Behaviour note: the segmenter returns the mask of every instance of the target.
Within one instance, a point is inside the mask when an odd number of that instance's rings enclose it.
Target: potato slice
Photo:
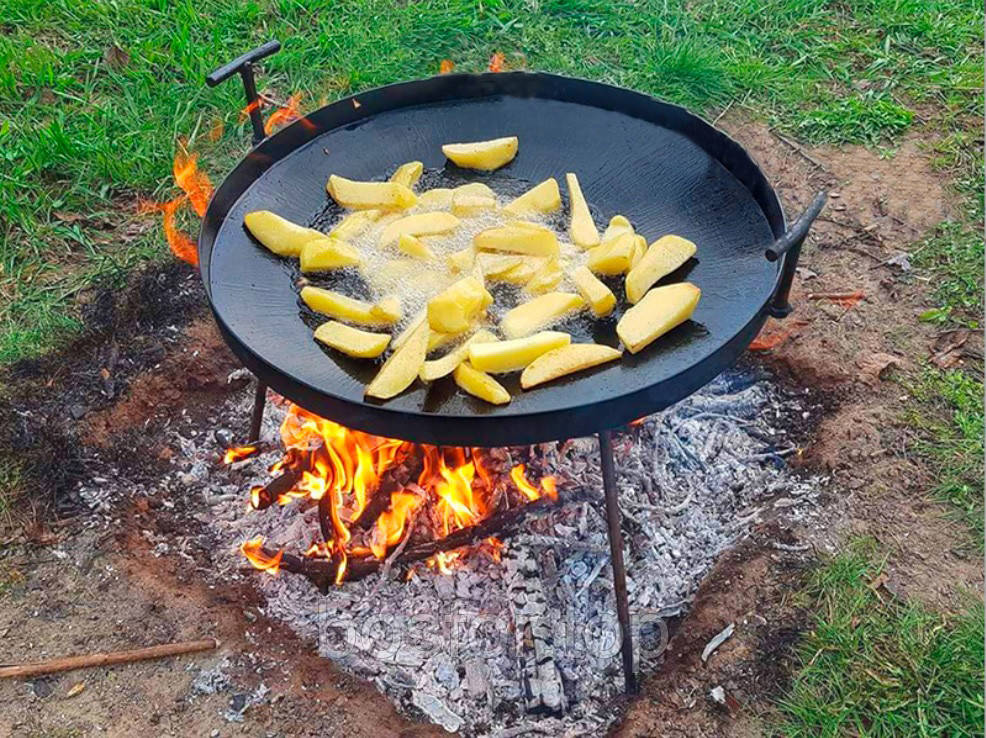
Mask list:
[[[525,368],[520,379],[522,388],[527,389],[563,376],[594,367],[619,358],[623,352],[611,347],[597,344],[571,344],[550,351],[540,356]]]
[[[424,236],[448,233],[454,230],[461,223],[456,216],[445,212],[431,212],[411,215],[400,218],[388,224],[381,234],[379,243],[382,248],[398,240],[401,235]]]
[[[526,257],[522,261],[499,276],[500,281],[521,286],[528,284],[539,271],[542,266],[542,259],[535,257]]]
[[[384,213],[380,210],[372,209],[370,210],[361,210],[349,214],[339,221],[329,234],[332,237],[347,241],[359,236],[371,227]]]
[[[451,374],[457,366],[468,359],[469,346],[476,343],[482,343],[495,342],[499,340],[495,335],[486,330],[479,330],[464,342],[441,358],[429,361],[425,361],[419,373],[420,379],[425,382],[431,382]]]
[[[463,331],[452,333],[439,332],[432,330],[429,338],[428,349],[429,353],[462,339],[475,331],[477,323],[475,322]]]
[[[428,340],[430,330],[426,321],[422,321],[411,333],[405,343],[391,354],[375,377],[365,390],[366,396],[382,399],[388,399],[402,392],[414,382],[426,357]]]
[[[414,258],[424,260],[433,259],[435,255],[433,251],[417,237],[409,234],[401,234],[398,240],[398,247],[400,251]]]
[[[444,210],[451,208],[453,194],[454,190],[449,188],[435,188],[426,191],[418,195],[417,207],[435,210]]]
[[[626,278],[626,298],[632,303],[637,303],[652,285],[684,264],[696,253],[697,247],[693,242],[675,235],[666,235],[652,243],[637,265],[631,269]]]
[[[567,345],[572,341],[568,333],[549,331],[543,331],[527,337],[503,341],[473,343],[468,347],[469,361],[478,370],[496,373],[505,373],[523,369],[540,356],[551,350]]]
[[[473,266],[476,254],[474,249],[470,246],[451,254],[446,257],[449,268],[453,273],[469,271]]]
[[[637,265],[646,253],[647,249],[647,243],[643,236],[635,233],[635,244],[633,254],[631,258],[631,269]]]
[[[616,304],[616,298],[612,291],[585,266],[581,266],[571,273],[571,277],[577,289],[596,317],[605,317],[612,312]]]
[[[325,234],[313,229],[298,225],[270,211],[265,211],[248,212],[244,217],[244,224],[250,233],[263,245],[277,255],[299,257],[305,244],[311,241],[326,238]]]
[[[566,180],[569,192],[570,216],[569,234],[573,242],[578,246],[585,249],[597,246],[600,242],[600,236],[591,216],[589,209],[580,187],[577,176],[573,173],[566,173]]]
[[[413,188],[420,178],[423,172],[423,163],[419,161],[411,161],[400,166],[389,179],[388,181],[403,185],[408,188]]]
[[[317,327],[314,333],[315,339],[349,356],[357,358],[375,358],[381,355],[386,349],[391,339],[390,334],[381,334],[369,332],[348,326],[336,321],[329,321]]]
[[[356,210],[376,209],[387,210],[403,210],[416,204],[417,198],[413,191],[405,185],[393,182],[367,182],[350,180],[334,174],[329,179],[327,186],[328,193],[341,206]]]
[[[609,224],[601,238],[601,243],[605,243],[614,239],[621,234],[628,232],[634,232],[633,226],[627,218],[619,214],[614,216],[610,219]]]
[[[408,340],[413,333],[427,318],[427,313],[426,309],[422,309],[405,327],[394,339],[391,345],[392,349],[397,350]]]
[[[560,266],[556,260],[550,259],[526,284],[526,289],[533,294],[540,294],[554,290],[559,285],[562,280],[564,275]]]
[[[699,302],[701,291],[696,285],[685,282],[652,289],[635,305],[628,310],[618,322],[616,330],[622,342],[631,353],[637,353],[656,339],[690,318]]]
[[[523,263],[523,257],[519,255],[487,253],[481,253],[476,256],[476,260],[483,272],[485,278],[496,279],[513,268]]]
[[[443,292],[429,300],[427,307],[427,316],[429,324],[433,330],[448,333],[456,333],[466,330],[492,300],[481,281],[472,276],[467,276],[454,283]]]
[[[350,244],[338,238],[323,237],[308,242],[303,246],[300,255],[300,270],[305,273],[325,271],[343,267],[356,265],[360,263],[360,256],[358,251]]]
[[[533,187],[506,205],[503,209],[504,213],[516,217],[539,213],[543,214],[553,212],[559,209],[561,205],[560,193],[557,181],[552,177]]]
[[[403,311],[400,298],[396,296],[388,296],[379,300],[371,307],[370,312],[372,316],[394,323],[399,322],[403,316]]]
[[[609,276],[627,273],[630,269],[636,243],[636,236],[631,232],[626,232],[619,235],[613,240],[590,249],[588,253],[587,267],[595,273]]]
[[[452,212],[456,215],[467,217],[475,216],[485,212],[495,210],[498,206],[495,192],[486,185],[479,182],[475,182],[464,185],[453,190],[451,206]]]
[[[511,398],[509,392],[493,378],[481,371],[477,370],[467,362],[462,362],[453,371],[454,380],[459,387],[471,395],[495,405],[508,404]]]
[[[552,230],[536,224],[522,221],[511,221],[502,226],[485,229],[474,236],[473,242],[475,247],[480,250],[499,251],[549,257],[558,255],[559,247],[556,235]]]
[[[516,136],[507,137],[478,142],[447,144],[442,146],[442,151],[444,155],[459,167],[487,171],[498,169],[513,160],[517,153],[519,142]]]
[[[312,286],[304,286],[301,291],[300,296],[307,306],[316,312],[327,315],[338,320],[370,326],[386,326],[391,325],[396,321],[373,314],[374,305],[364,301],[352,298],[330,290]]]
[[[517,338],[526,336],[570,313],[584,306],[584,300],[577,294],[558,292],[550,292],[517,306],[506,313],[500,323],[501,332],[508,338]]]

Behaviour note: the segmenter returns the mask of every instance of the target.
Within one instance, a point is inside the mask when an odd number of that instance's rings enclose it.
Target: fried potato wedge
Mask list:
[[[583,307],[585,303],[582,297],[576,294],[560,292],[549,292],[522,304],[508,311],[501,320],[500,327],[502,334],[508,338],[518,338],[529,335],[564,316]]]
[[[552,230],[536,224],[522,221],[511,221],[504,225],[486,229],[474,235],[473,244],[479,250],[498,251],[548,257],[559,255],[559,247],[556,235]]]
[[[360,254],[350,243],[334,237],[323,237],[308,242],[303,246],[300,255],[300,270],[304,273],[320,272],[360,264]]]
[[[515,267],[523,263],[523,257],[519,255],[492,253],[488,253],[484,252],[477,255],[476,260],[483,272],[485,278],[494,279],[498,278]]]
[[[499,276],[499,280],[507,283],[522,286],[528,284],[543,266],[543,259],[536,257],[524,257],[522,261]]]
[[[413,188],[417,183],[423,172],[423,163],[419,161],[412,161],[401,165],[397,169],[390,177],[388,181],[403,185],[408,188]]]
[[[684,264],[696,253],[697,247],[693,242],[675,235],[666,235],[653,242],[638,263],[631,269],[626,278],[626,294],[629,301],[635,304],[645,295],[652,285]]]
[[[564,275],[561,267],[555,259],[549,259],[534,275],[526,284],[527,291],[536,295],[552,291],[559,285],[562,280]]]
[[[420,379],[425,382],[435,381],[452,373],[457,366],[468,359],[469,346],[475,343],[495,342],[499,340],[494,334],[486,330],[479,330],[464,342],[445,355],[436,360],[426,361],[419,372]]]
[[[475,250],[471,247],[467,247],[446,256],[446,258],[449,268],[453,273],[466,272],[472,269],[476,255]]]
[[[372,381],[365,389],[366,396],[382,399],[389,399],[404,391],[414,382],[425,360],[430,330],[426,321],[422,321],[409,335],[404,344],[390,355]]]
[[[503,213],[515,217],[520,217],[532,214],[544,214],[553,212],[559,209],[561,205],[560,193],[557,180],[552,177],[533,187],[503,207]]]
[[[454,190],[449,188],[436,188],[420,193],[418,196],[417,208],[433,210],[446,210],[451,207]]]
[[[311,286],[304,286],[301,291],[300,296],[307,306],[316,312],[327,315],[338,320],[362,325],[379,327],[392,325],[396,321],[373,313],[374,305],[327,289]]]
[[[571,277],[578,291],[596,317],[605,317],[612,312],[616,304],[616,298],[612,291],[601,281],[596,277],[588,267],[582,266],[571,272]]]
[[[537,358],[522,371],[520,382],[524,390],[570,374],[588,369],[619,358],[623,352],[611,347],[597,344],[570,344],[550,351]]]
[[[401,234],[398,240],[398,249],[403,253],[417,259],[426,260],[434,258],[434,252],[418,237],[408,234]]]
[[[489,342],[474,342],[468,346],[469,361],[476,368],[482,371],[497,373],[505,373],[523,369],[540,356],[551,350],[567,345],[572,341],[570,335],[564,332],[544,331],[527,337],[503,341]]]
[[[247,213],[244,217],[244,224],[251,235],[272,252],[280,256],[298,257],[306,243],[315,240],[326,239],[325,234],[313,229],[298,225],[270,211],[263,210]]]
[[[408,186],[394,182],[376,182],[354,181],[334,174],[328,180],[327,189],[330,196],[341,206],[356,210],[376,209],[387,210],[401,210],[414,206],[418,198]]]
[[[444,155],[459,167],[487,171],[498,169],[513,160],[517,154],[519,142],[517,136],[512,136],[477,142],[447,144],[442,146],[442,151]]]
[[[392,341],[391,348],[395,350],[399,348],[406,342],[421,323],[426,322],[427,316],[427,309],[422,309],[402,330]]]
[[[626,348],[632,353],[637,353],[655,340],[691,317],[700,299],[701,291],[696,285],[685,282],[665,286],[652,289],[622,316],[617,325],[617,333]]]
[[[566,181],[569,192],[570,215],[569,234],[573,242],[581,248],[586,249],[599,245],[600,237],[579,184],[576,174],[570,172],[566,174]]]
[[[634,232],[633,226],[625,216],[617,214],[613,216],[610,220],[608,225],[601,237],[601,243],[605,243],[614,239],[623,233],[630,232]]]
[[[509,392],[493,378],[487,374],[474,368],[467,362],[462,362],[454,369],[453,376],[457,385],[466,392],[491,404],[500,405],[509,403],[511,399]]]
[[[484,212],[496,210],[497,206],[496,193],[486,185],[479,182],[474,182],[459,187],[453,190],[451,208],[453,214],[464,217],[476,216]]]
[[[437,235],[451,232],[459,225],[460,221],[455,215],[445,212],[431,212],[414,214],[397,219],[387,225],[381,233],[379,243],[382,248],[395,242],[403,235],[419,236]]]
[[[586,266],[594,273],[611,276],[627,273],[630,269],[636,246],[636,236],[631,232],[625,232],[618,235],[611,241],[604,243],[589,250]]]
[[[399,322],[403,316],[403,308],[399,297],[395,296],[388,296],[379,300],[371,307],[370,312],[373,316],[395,323]]]
[[[357,237],[370,228],[383,215],[383,211],[375,209],[369,210],[361,210],[349,214],[339,221],[329,234],[332,237],[347,241]]]
[[[329,321],[317,327],[314,333],[315,339],[349,356],[357,358],[375,358],[381,355],[386,349],[391,339],[391,335],[368,332],[352,327],[336,321]]]
[[[638,234],[635,234],[635,244],[633,254],[631,258],[631,269],[637,265],[646,253],[647,249],[646,239],[642,236]]]
[[[447,333],[458,333],[467,329],[476,319],[492,300],[481,281],[472,275],[459,280],[429,301],[427,307],[427,319],[432,330]]]

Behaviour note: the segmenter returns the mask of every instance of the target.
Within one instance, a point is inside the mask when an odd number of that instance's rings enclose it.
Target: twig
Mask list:
[[[774,129],[771,129],[771,133],[780,140],[791,148],[805,159],[821,170],[828,171],[826,167],[820,162],[809,154],[797,143],[783,135]]]
[[[110,652],[102,652],[79,656],[64,657],[48,661],[0,667],[0,678],[9,677],[30,677],[95,666],[105,666],[193,653],[218,648],[218,642],[215,638],[200,640],[172,643],[131,650]]]

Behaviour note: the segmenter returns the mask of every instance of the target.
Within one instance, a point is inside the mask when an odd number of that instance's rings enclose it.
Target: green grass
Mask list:
[[[812,629],[802,638],[797,651],[798,665],[790,691],[779,705],[781,719],[776,732],[788,738],[810,736],[923,737],[983,736],[984,613],[981,601],[973,603],[963,614],[942,615],[915,604],[898,602],[885,592],[869,586],[883,570],[871,544],[862,541],[815,572],[799,603],[815,615]]]
[[[941,371],[928,366],[907,388],[922,404],[921,412],[912,413],[905,419],[922,434],[911,448],[929,461],[936,481],[932,493],[940,500],[951,505],[959,518],[968,524],[976,534],[979,547],[983,547],[984,509],[983,490],[984,468],[984,448],[983,383],[980,376],[960,370]]]
[[[813,0],[710,0],[706,2],[547,0],[467,2],[463,0],[223,3],[216,0],[178,1],[0,0],[0,363],[33,354],[55,345],[77,325],[76,296],[96,280],[121,279],[135,263],[169,257],[156,229],[125,243],[115,227],[133,217],[136,196],[169,196],[168,176],[176,139],[187,134],[216,181],[244,151],[246,132],[236,121],[242,94],[235,81],[211,91],[201,81],[210,68],[269,38],[278,36],[285,48],[267,62],[259,85],[283,99],[288,92],[303,91],[305,108],[374,85],[433,74],[442,58],[452,58],[460,71],[482,70],[494,50],[506,53],[508,66],[551,70],[634,87],[709,113],[736,101],[790,133],[810,142],[889,142],[923,120],[938,130],[966,130],[979,115],[982,83],[981,48],[982,5],[972,0],[873,0],[841,4]],[[128,63],[113,65],[103,55],[114,44],[127,52]],[[225,135],[211,143],[203,135],[218,119],[225,122]],[[58,214],[82,214],[87,220],[75,222]]]

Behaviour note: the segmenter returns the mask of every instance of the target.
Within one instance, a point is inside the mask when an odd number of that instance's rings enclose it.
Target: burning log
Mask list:
[[[406,546],[391,564],[405,565],[425,560],[438,553],[468,546],[495,535],[506,536],[513,532],[531,517],[546,513],[561,504],[580,502],[590,496],[586,490],[569,490],[563,499],[543,498],[514,508],[496,513],[477,524],[459,529],[442,538]],[[306,576],[321,592],[326,593],[335,581],[339,561],[322,558],[310,558],[282,552],[279,561],[278,569]],[[385,560],[370,556],[348,558],[344,581],[357,581],[381,570],[385,564]],[[279,553],[262,548],[262,557],[273,560]],[[392,553],[396,546],[387,552]]]
[[[533,556],[526,550],[508,548],[503,557],[507,593],[515,628],[516,649],[526,712],[560,714],[568,707],[560,673],[554,658],[553,636],[549,620],[549,609],[539,572],[539,567]]]
[[[254,509],[263,510],[276,503],[281,496],[287,494],[302,478],[303,470],[291,467],[285,470],[266,485],[255,487],[251,492],[251,498]]]

